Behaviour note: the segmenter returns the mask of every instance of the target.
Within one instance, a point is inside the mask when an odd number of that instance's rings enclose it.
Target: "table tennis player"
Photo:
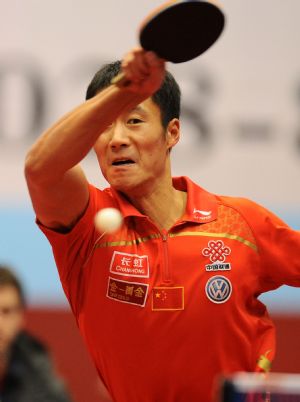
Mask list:
[[[28,152],[25,167],[27,183],[39,226],[52,246],[62,285],[90,354],[114,402],[211,402],[216,376],[240,371],[269,371],[275,354],[275,330],[265,306],[258,299],[259,295],[283,285],[300,286],[300,234],[290,228],[271,212],[247,199],[216,195],[207,191],[187,177],[173,177],[171,166],[172,149],[180,139],[180,90],[174,78],[166,69],[164,61],[151,52],[136,48],[128,53],[122,61],[106,65],[97,72],[87,89],[87,100],[62,118],[42,134]],[[101,233],[94,227],[94,217],[98,210],[108,207],[118,208],[124,217],[123,226],[115,233]],[[111,186],[99,190],[87,181],[80,163],[92,148],[96,152],[101,173]],[[126,86],[110,83],[122,70],[128,81]]]

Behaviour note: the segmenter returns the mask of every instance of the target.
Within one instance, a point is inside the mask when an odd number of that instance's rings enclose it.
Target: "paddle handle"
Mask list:
[[[127,87],[132,82],[127,78],[123,72],[120,72],[119,74],[112,78],[111,83],[113,85],[115,85],[122,88]]]

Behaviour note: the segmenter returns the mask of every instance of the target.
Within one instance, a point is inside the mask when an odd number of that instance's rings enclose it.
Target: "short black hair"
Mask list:
[[[164,80],[159,90],[152,95],[153,102],[157,104],[161,112],[162,124],[165,129],[169,122],[174,118],[180,118],[180,108],[181,92],[178,84],[173,76],[170,72],[166,71]],[[87,100],[95,96],[96,94],[110,85],[112,78],[116,76],[121,70],[121,61],[117,61],[106,64],[95,74],[87,89],[86,96],[86,100]]]
[[[21,306],[24,307],[26,306],[25,296],[21,283],[12,270],[9,266],[0,264],[0,288],[6,286],[10,286],[14,287],[17,291],[19,295]]]

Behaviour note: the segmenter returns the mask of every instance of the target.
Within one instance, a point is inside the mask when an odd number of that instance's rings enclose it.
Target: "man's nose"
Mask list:
[[[116,122],[113,126],[111,132],[110,146],[115,149],[116,148],[125,147],[129,145],[130,143],[130,139],[126,128],[123,123]]]

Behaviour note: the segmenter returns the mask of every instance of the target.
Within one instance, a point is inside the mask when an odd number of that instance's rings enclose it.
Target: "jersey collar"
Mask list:
[[[197,185],[187,177],[183,176],[181,177],[173,177],[173,186],[178,190],[188,192],[186,210],[181,220],[182,221],[189,221],[199,223],[207,223],[217,219],[217,204],[216,197],[212,194],[203,189]],[[126,196],[110,187],[110,190],[117,202],[123,217],[135,216],[138,217],[147,217],[138,211],[129,201]]]
[[[176,189],[187,192],[187,202],[186,209],[185,213],[180,221],[188,221],[200,223],[207,223],[212,221],[217,218],[217,201],[215,195],[208,192],[200,187],[187,177],[183,176],[173,178],[173,184]]]
[[[118,207],[121,213],[124,218],[132,216],[139,217],[147,217],[136,209],[130,202],[124,194],[110,187],[109,189],[115,200],[117,201]]]

